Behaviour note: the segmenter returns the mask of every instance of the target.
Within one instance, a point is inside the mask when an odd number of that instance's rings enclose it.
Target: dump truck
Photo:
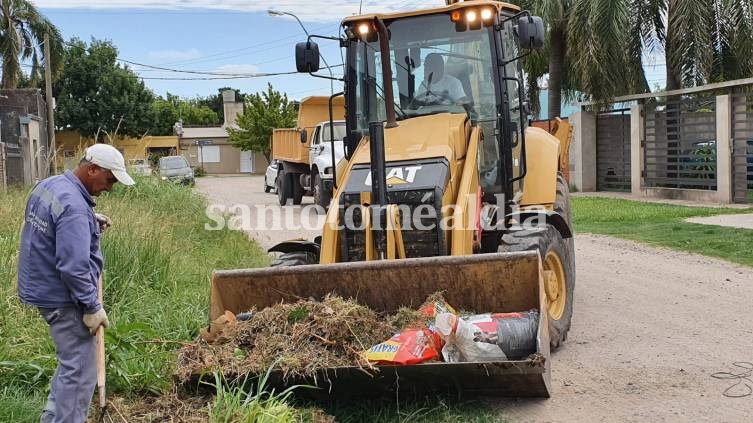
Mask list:
[[[566,149],[555,136],[529,125],[521,58],[543,45],[544,29],[542,20],[511,4],[485,0],[458,2],[448,0],[446,7],[347,17],[342,21],[346,134],[344,140],[345,158],[335,170],[335,191],[321,235],[312,241],[299,240],[284,242],[269,250],[281,254],[270,269],[215,270],[212,279],[210,316],[213,320],[227,310],[235,313],[301,298],[320,298],[331,293],[353,298],[381,313],[418,305],[432,292],[442,291],[447,302],[458,309],[474,312],[512,312],[535,309],[540,311],[535,353],[524,359],[492,362],[426,363],[409,366],[379,366],[377,375],[365,374],[358,367],[330,368],[312,382],[333,395],[398,395],[434,391],[464,395],[550,396],[550,351],[562,346],[570,328],[575,280],[575,259],[568,185],[562,174]],[[319,69],[319,49],[312,36],[295,46],[297,71],[315,74]]]
[[[331,98],[326,96],[311,96],[301,100],[298,111],[297,128],[274,129],[272,135],[272,158],[279,161],[277,176],[275,180],[275,188],[280,205],[291,203],[297,205],[301,204],[303,195],[308,192],[313,196],[315,204],[327,209],[332,197],[334,168],[343,155],[343,138],[345,131],[345,123],[343,119],[344,105],[344,98],[340,96]]]

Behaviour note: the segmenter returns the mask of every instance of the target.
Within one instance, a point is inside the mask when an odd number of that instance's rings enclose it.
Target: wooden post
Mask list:
[[[96,332],[96,356],[97,378],[97,385],[99,402],[99,408],[104,409],[107,403],[106,396],[106,378],[104,332],[104,326],[99,326]],[[103,306],[103,281],[102,274],[100,274],[97,286],[99,303]]]

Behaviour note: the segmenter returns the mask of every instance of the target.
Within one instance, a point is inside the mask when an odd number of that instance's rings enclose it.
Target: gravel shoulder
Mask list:
[[[713,379],[711,373],[734,370],[731,363],[741,361],[753,362],[753,269],[702,256],[649,247],[632,242],[608,237],[578,234],[576,238],[577,281],[572,329],[565,345],[552,356],[552,374],[553,396],[548,399],[493,399],[490,403],[515,422],[666,422],[687,421],[735,422],[750,421],[753,396],[742,398],[727,398],[721,393],[734,382]],[[210,177],[197,179],[197,190],[205,194],[213,204],[245,204],[250,206],[252,221],[257,222],[256,205],[276,205],[276,195],[262,193],[263,177]],[[277,242],[293,238],[312,238],[320,232],[313,230],[252,230],[248,233],[267,248]],[[304,205],[311,202],[311,197],[304,197]]]

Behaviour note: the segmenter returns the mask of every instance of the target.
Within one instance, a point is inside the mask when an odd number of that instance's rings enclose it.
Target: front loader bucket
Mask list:
[[[525,360],[477,363],[449,363],[437,362],[405,366],[378,366],[380,371],[372,376],[355,367],[326,368],[315,378],[323,393],[339,398],[394,395],[398,389],[401,396],[434,392],[459,395],[522,396],[549,396],[550,384],[549,339],[546,308],[540,259],[537,252],[520,252],[422,258],[252,269],[214,271],[212,280],[210,313],[212,321],[227,310],[236,313],[271,306],[282,301],[291,302],[301,298],[321,299],[332,292],[345,298],[352,298],[378,312],[394,312],[403,306],[417,308],[429,295],[442,290],[445,298],[455,309],[476,313],[495,312],[513,312],[539,309],[540,317],[537,339],[537,353]],[[312,384],[313,379],[271,380],[281,385]]]

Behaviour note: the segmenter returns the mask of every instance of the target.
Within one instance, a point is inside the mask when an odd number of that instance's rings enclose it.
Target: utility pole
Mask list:
[[[48,155],[50,161],[49,166],[50,175],[54,175],[56,172],[57,148],[56,147],[54,125],[54,110],[53,106],[52,85],[50,56],[49,33],[44,33],[44,50],[45,72],[45,97],[47,108],[47,119]]]
[[[268,9],[267,13],[272,16],[280,16],[287,15],[292,17],[296,20],[303,31],[307,36],[307,40],[311,39],[310,38],[310,34],[297,15],[289,12],[279,11],[272,9]],[[329,65],[321,52],[319,55],[322,60],[329,71],[330,75],[331,94],[334,94],[334,78],[332,69]]]

